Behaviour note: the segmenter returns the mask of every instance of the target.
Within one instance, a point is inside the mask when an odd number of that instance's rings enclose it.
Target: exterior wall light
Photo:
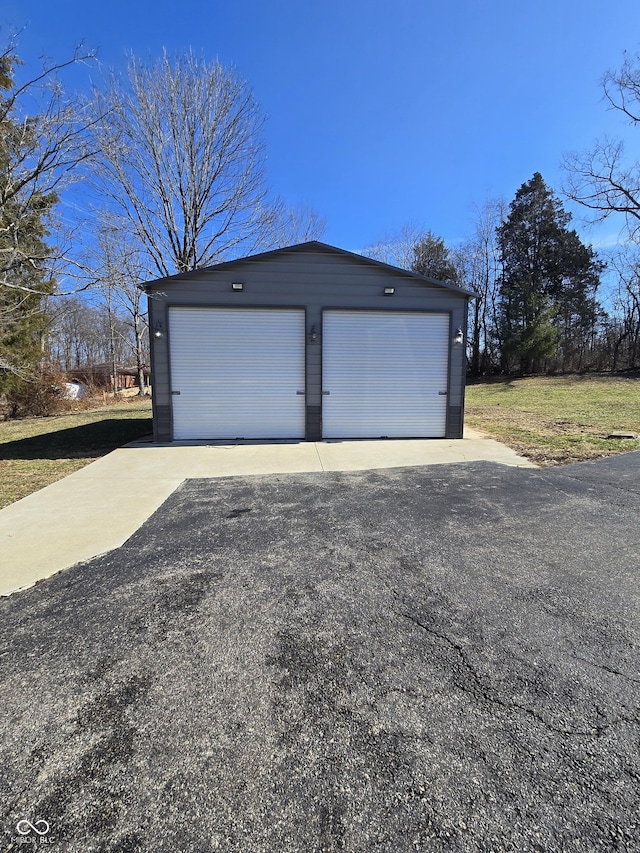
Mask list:
[[[395,294],[395,287],[385,287],[383,293],[384,291],[384,295],[390,296]]]
[[[464,334],[462,328],[458,327],[456,330],[453,340],[453,344],[463,344],[464,340]]]
[[[244,284],[241,282],[232,282],[231,286],[233,291],[239,291],[237,292],[243,291]]]
[[[309,336],[309,338],[310,342],[314,342],[317,340],[318,336],[315,323],[313,324],[310,331]]]
[[[161,322],[157,321],[154,325],[154,331],[153,333],[155,338],[161,338],[163,334],[163,326]]]

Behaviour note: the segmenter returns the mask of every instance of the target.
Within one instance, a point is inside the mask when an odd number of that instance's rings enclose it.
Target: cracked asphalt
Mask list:
[[[0,602],[0,705],[4,719],[0,779],[1,849],[33,849],[47,841],[57,850],[126,853],[133,851],[394,851],[640,851],[640,452],[562,468],[533,470],[478,463],[352,473],[278,475],[186,482],[121,549],[82,564]],[[45,836],[15,832],[20,819],[50,830]]]

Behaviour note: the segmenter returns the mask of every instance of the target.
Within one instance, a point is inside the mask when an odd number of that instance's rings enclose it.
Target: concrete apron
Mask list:
[[[468,428],[464,440],[402,440],[250,443],[234,444],[183,442],[166,445],[137,442],[114,451],[101,459],[0,511],[0,595],[6,595],[29,586],[66,568],[119,547],[151,516],[185,479],[290,473],[363,470],[439,464],[485,460],[517,467],[537,467],[509,448]]]

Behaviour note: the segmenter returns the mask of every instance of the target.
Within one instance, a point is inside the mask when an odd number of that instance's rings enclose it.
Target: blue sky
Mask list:
[[[596,136],[626,130],[602,101],[599,82],[605,70],[619,66],[624,51],[640,50],[640,6],[637,0],[483,0],[323,0],[183,0],[182,4],[143,0],[105,0],[81,3],[70,0],[4,0],[0,12],[0,35],[5,42],[12,29],[26,27],[19,38],[19,52],[30,65],[43,53],[55,59],[65,59],[79,41],[98,49],[102,65],[124,67],[128,50],[154,59],[164,46],[175,52],[190,46],[205,56],[232,65],[248,80],[268,117],[266,129],[269,185],[292,205],[310,205],[327,219],[326,242],[356,251],[409,223],[425,226],[454,245],[472,231],[473,204],[498,195],[510,201],[520,185],[539,170],[549,185],[560,190],[562,153],[588,148]],[[613,224],[588,232],[575,222],[588,241],[605,242],[618,230]],[[87,87],[100,71],[84,69],[72,78],[76,88]]]

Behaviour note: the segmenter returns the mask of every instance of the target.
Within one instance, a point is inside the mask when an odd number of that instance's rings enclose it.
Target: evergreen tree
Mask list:
[[[42,264],[50,250],[44,240],[47,233],[44,222],[52,202],[51,198],[44,197],[28,218],[21,216],[21,229],[15,229],[14,205],[5,204],[0,212],[0,254],[5,254],[7,249],[14,255],[17,247],[21,257],[20,262],[5,270],[0,295],[0,393],[5,393],[20,384],[42,357],[43,342],[48,326],[46,310],[46,299],[55,289],[53,282]]]
[[[447,281],[456,284],[459,278],[457,269],[451,257],[450,252],[443,239],[436,236],[429,230],[413,247],[413,260],[411,266],[412,271],[440,281]]]
[[[20,168],[33,148],[35,128],[33,120],[17,118],[15,107],[13,70],[18,58],[8,51],[0,59],[0,134],[0,393],[6,393],[19,385],[41,358],[43,336],[47,326],[46,299],[54,290],[54,284],[47,268],[47,260],[51,250],[46,243],[48,218],[57,198],[55,192],[43,193],[34,184],[21,185],[18,179]]]
[[[11,43],[0,55],[0,393],[6,393],[30,379],[29,386],[35,388],[47,325],[46,304],[49,297],[56,289],[55,269],[64,269],[68,275],[78,265],[66,256],[64,249],[51,244],[50,233],[53,229],[53,210],[62,191],[76,177],[78,165],[93,154],[86,140],[87,121],[86,106],[76,98],[67,96],[58,78],[59,73],[72,65],[92,59],[95,54],[76,49],[71,58],[60,63],[46,63],[36,75],[23,81],[16,81],[15,66],[21,64]]]
[[[590,246],[583,244],[575,231],[568,228],[571,217],[545,183],[540,173],[535,173],[531,180],[522,185],[511,203],[507,219],[497,230],[502,268],[497,330],[501,345],[503,367],[528,372],[539,370],[545,360],[560,354],[563,366],[575,368],[574,359],[577,343],[583,341],[595,324],[598,308],[595,296],[603,266]]]

